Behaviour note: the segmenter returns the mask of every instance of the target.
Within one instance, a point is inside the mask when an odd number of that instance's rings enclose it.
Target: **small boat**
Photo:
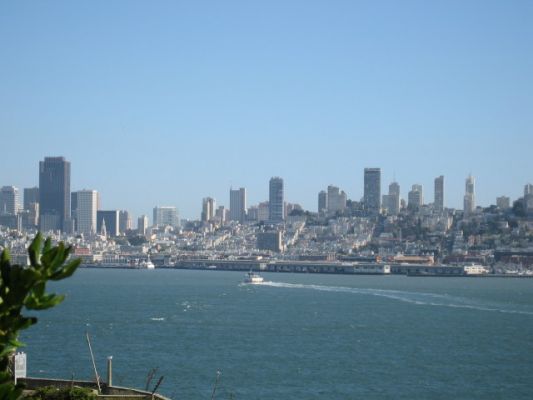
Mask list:
[[[141,261],[140,268],[149,269],[155,269],[155,266],[151,260],[149,256],[148,259],[142,262]]]
[[[263,282],[263,277],[258,274],[255,273],[251,271],[246,274],[243,282],[249,284],[259,284]]]

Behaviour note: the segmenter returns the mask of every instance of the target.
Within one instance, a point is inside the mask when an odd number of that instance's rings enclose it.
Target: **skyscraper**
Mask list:
[[[279,177],[271,177],[269,184],[269,221],[274,222],[279,222],[283,221],[284,217],[284,190],[283,179]]]
[[[222,224],[226,222],[228,211],[224,206],[220,206],[216,209],[215,214],[215,218],[216,218],[218,222],[222,223]]]
[[[499,196],[501,197],[497,197],[496,202],[497,207],[503,210],[506,210],[510,208],[510,198],[506,196]]]
[[[318,197],[318,211],[319,213],[323,213],[327,211],[328,206],[327,199],[327,193],[323,190],[319,192]]]
[[[434,179],[434,209],[439,212],[443,211],[444,209],[444,175],[443,177],[442,175]]]
[[[137,223],[138,229],[138,234],[143,236],[147,234],[146,233],[148,225],[148,218],[146,215],[142,215],[142,216],[138,218],[138,225]]]
[[[246,211],[247,207],[246,202],[247,202],[246,189],[244,188],[234,189],[230,189],[230,221],[237,221],[241,223],[245,222],[246,216]]]
[[[75,217],[76,221],[76,230],[78,233],[82,233],[86,235],[91,235],[97,233],[97,210],[98,196],[96,190],[80,190],[82,191],[73,192],[73,194],[76,199]]]
[[[215,201],[212,197],[203,198],[202,205],[201,222],[208,222],[212,220],[213,220],[215,211]]]
[[[475,181],[473,177],[469,175],[465,183],[464,207],[464,216],[467,217],[472,214],[476,207],[475,202]]]
[[[39,189],[38,187],[34,187],[32,188],[24,188],[23,191],[23,201],[25,211],[30,209],[30,204],[35,203],[39,203]]]
[[[45,232],[51,230],[55,230],[70,231],[71,226],[71,221],[70,216],[71,212],[70,197],[70,162],[66,161],[64,157],[45,157],[44,161],[40,161],[39,166],[39,207],[40,217],[39,215],[40,230]]]
[[[179,227],[179,220],[177,208],[173,206],[156,206],[153,210],[153,224],[157,226],[166,226]]]
[[[346,208],[347,196],[345,192],[340,190],[339,188],[335,186],[329,185],[327,189],[327,208],[328,214],[333,215],[338,211],[342,211]]]
[[[369,215],[377,216],[380,212],[381,204],[381,172],[380,168],[364,168],[364,205],[365,209]]]
[[[119,230],[121,234],[125,234],[132,229],[132,222],[131,217],[128,211],[126,210],[120,210],[119,213]]]
[[[107,233],[107,235],[112,237],[120,235],[119,220],[119,210],[97,210],[97,233],[102,233],[102,228],[105,224],[105,230]]]
[[[386,205],[389,215],[398,215],[400,210],[400,185],[396,182],[392,182],[389,186],[389,191],[387,199],[388,199],[388,204]]]
[[[408,194],[408,207],[412,209],[417,209],[423,205],[424,204],[423,195],[423,190],[422,185],[417,184],[413,184],[415,185],[412,185],[412,189]]]
[[[5,186],[0,189],[0,215],[15,215],[19,212],[20,208],[20,200],[19,189],[13,186]]]

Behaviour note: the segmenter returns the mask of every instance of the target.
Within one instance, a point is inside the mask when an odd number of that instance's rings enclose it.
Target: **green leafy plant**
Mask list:
[[[69,277],[75,272],[81,261],[77,259],[66,262],[71,251],[71,246],[66,246],[61,242],[56,246],[52,246],[50,238],[43,243],[42,235],[38,233],[28,249],[30,261],[30,266],[11,265],[9,252],[6,248],[0,255],[0,400],[14,400],[20,397],[22,393],[22,385],[14,385],[9,366],[10,358],[15,352],[17,348],[23,345],[18,339],[20,331],[29,327],[37,322],[37,317],[21,315],[23,310],[41,310],[50,308],[55,306],[63,300],[64,296],[46,292],[46,285],[48,281],[57,281]]]

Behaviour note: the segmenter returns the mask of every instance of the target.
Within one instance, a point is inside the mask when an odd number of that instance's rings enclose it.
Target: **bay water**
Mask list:
[[[218,399],[533,399],[533,279],[475,278],[432,278],[396,276],[366,276],[264,273],[266,283],[259,285],[242,285],[243,273],[218,271],[81,269],[71,278],[51,285],[49,289],[67,296],[64,302],[55,309],[34,313],[40,321],[22,334],[28,359],[28,375],[37,377],[95,379],[85,334],[90,334],[100,376],[106,377],[106,358],[113,355],[113,380],[115,385],[145,388],[151,370],[157,369],[148,386],[152,389],[160,376],[164,377],[158,392],[174,399],[210,399],[214,390]]]

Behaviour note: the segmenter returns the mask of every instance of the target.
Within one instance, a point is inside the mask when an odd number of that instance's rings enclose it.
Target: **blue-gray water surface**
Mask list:
[[[71,278],[50,286],[55,292],[67,294],[66,300],[56,308],[38,313],[39,322],[24,333],[29,376],[93,379],[93,371],[85,336],[86,330],[90,333],[100,375],[104,378],[106,357],[113,355],[114,385],[144,388],[150,369],[158,368],[151,388],[160,376],[165,376],[158,392],[175,399],[211,399],[217,370],[221,373],[214,396],[219,399],[533,399],[533,279],[463,278],[412,278],[401,276],[359,276],[296,274],[263,274],[269,282],[262,285],[243,285],[243,273],[211,271],[81,269]]]

